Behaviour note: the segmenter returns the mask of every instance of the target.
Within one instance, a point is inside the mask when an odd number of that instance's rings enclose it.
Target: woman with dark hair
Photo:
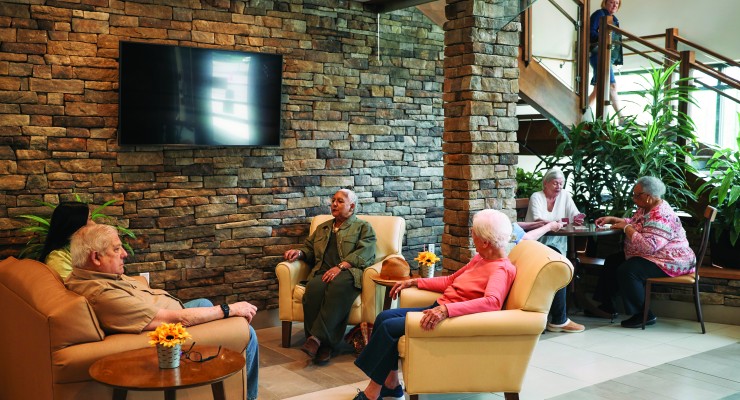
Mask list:
[[[76,202],[62,202],[55,208],[50,221],[49,230],[39,260],[45,263],[54,270],[65,280],[72,270],[71,258],[69,249],[70,241],[70,237],[80,228],[86,225],[89,221],[89,208],[86,203]]]

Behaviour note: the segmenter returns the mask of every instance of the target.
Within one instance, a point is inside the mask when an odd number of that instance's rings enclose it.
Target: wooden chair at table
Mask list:
[[[515,199],[515,208],[517,215],[517,221],[524,221],[524,220],[526,216],[529,205],[529,198],[519,198]]]
[[[648,312],[650,306],[650,300],[652,285],[691,286],[693,294],[698,322],[700,322],[701,326],[702,334],[706,332],[700,303],[699,282],[699,270],[706,252],[708,245],[711,226],[717,215],[717,209],[711,206],[707,206],[704,213],[705,220],[701,242],[699,250],[696,254],[696,265],[694,274],[688,274],[674,277],[652,278],[647,278],[645,289],[645,304],[643,314],[642,328],[644,331]]]

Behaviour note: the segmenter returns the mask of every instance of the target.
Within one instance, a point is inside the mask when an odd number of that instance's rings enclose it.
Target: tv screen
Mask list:
[[[120,41],[120,88],[118,144],[123,145],[266,146],[278,146],[280,142],[282,55]]]

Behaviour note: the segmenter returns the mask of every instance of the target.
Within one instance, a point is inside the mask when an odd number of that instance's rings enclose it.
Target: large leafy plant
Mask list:
[[[735,246],[740,235],[740,150],[725,149],[716,149],[715,153],[707,164],[709,175],[706,182],[697,189],[697,194],[700,195],[708,191],[710,205],[716,205],[718,209],[718,216],[715,222],[716,228],[714,233],[716,239],[725,231],[729,232],[731,245]],[[740,134],[737,138],[738,149],[740,149]]]
[[[28,214],[18,216],[29,221],[30,225],[19,229],[22,234],[31,234],[31,237],[19,254],[19,258],[29,258],[38,259],[43,249],[44,245],[49,230],[51,215],[58,205],[42,201],[37,201],[38,204],[49,208],[50,211],[47,216]],[[114,219],[103,212],[109,206],[115,204],[118,200],[113,199],[108,201],[92,210],[90,217],[95,223],[104,223],[114,226],[118,231],[120,235],[135,239],[135,234],[127,228],[116,224]],[[124,240],[123,245],[128,253],[134,254],[133,248]],[[83,201],[76,194],[76,201]]]
[[[643,110],[647,117],[647,122],[641,124],[634,116],[627,118],[623,124],[617,124],[616,116],[578,124],[569,132],[562,132],[563,141],[554,153],[556,158],[571,157],[568,162],[562,163],[561,167],[570,180],[576,205],[591,219],[603,215],[630,215],[634,206],[631,195],[631,189],[638,177],[649,175],[660,178],[667,186],[666,200],[675,208],[685,209],[688,201],[696,199],[686,180],[686,173],[695,171],[691,161],[696,142],[694,123],[688,115],[677,110],[675,106],[678,101],[694,102],[690,95],[691,89],[685,80],[671,80],[678,63],[666,68],[655,67],[650,70],[638,95],[643,98],[645,105]]]

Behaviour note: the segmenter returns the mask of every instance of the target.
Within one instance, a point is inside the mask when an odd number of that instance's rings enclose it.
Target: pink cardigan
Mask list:
[[[625,258],[640,257],[646,259],[654,263],[671,277],[693,273],[695,264],[695,256],[687,240],[685,231],[678,216],[666,201],[662,201],[660,205],[656,206],[647,215],[643,209],[639,209],[631,218],[626,218],[627,223],[632,225],[636,231],[631,238],[625,239]]]
[[[417,286],[421,289],[444,293],[437,301],[441,305],[446,305],[450,317],[488,311],[496,311],[501,309],[516,275],[516,270],[507,257],[495,260],[486,260],[477,253],[469,263],[451,275],[431,278],[425,278],[417,280]]]

